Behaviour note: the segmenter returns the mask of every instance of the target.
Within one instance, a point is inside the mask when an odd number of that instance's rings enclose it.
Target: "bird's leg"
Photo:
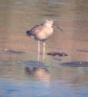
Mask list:
[[[44,61],[46,53],[46,44],[47,43],[43,42],[43,55],[42,53],[43,57],[42,55],[43,62]]]
[[[38,53],[37,60],[40,61],[40,41],[38,41]]]

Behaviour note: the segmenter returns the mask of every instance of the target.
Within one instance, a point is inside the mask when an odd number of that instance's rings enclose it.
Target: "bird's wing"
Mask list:
[[[41,31],[43,29],[42,25],[43,27],[43,24],[39,24],[41,25],[37,25],[33,27],[30,31],[33,33],[31,34],[35,34]]]

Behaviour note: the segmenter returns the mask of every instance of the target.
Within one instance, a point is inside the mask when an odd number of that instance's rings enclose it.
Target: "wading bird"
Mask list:
[[[52,20],[46,20],[45,22],[39,25],[34,26],[33,28],[27,31],[26,32],[28,36],[33,37],[36,41],[37,39],[38,45],[38,61],[40,61],[40,44],[42,41],[43,49],[42,56],[43,54],[42,58],[44,61],[45,57],[46,49],[45,50],[46,45],[46,41],[48,38],[48,37],[52,35],[54,31],[53,24],[54,26],[54,21]],[[59,29],[62,31],[62,30],[60,27]]]

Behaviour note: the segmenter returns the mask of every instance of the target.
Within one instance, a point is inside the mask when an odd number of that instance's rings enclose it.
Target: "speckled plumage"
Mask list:
[[[32,37],[38,41],[38,61],[40,61],[40,51],[41,53],[40,48],[40,43],[42,40],[43,46],[43,51],[42,56],[43,54],[43,61],[45,58],[45,53],[46,55],[45,50],[46,52],[45,45],[46,47],[45,43],[45,39],[46,41],[50,35],[51,36],[53,33],[53,20],[46,20],[45,22],[39,25],[37,25],[32,28],[28,31],[26,32],[29,37]]]
[[[33,36],[34,38],[40,41],[46,40],[47,38],[53,34],[53,21],[51,20],[46,20],[45,22],[39,25],[34,26],[31,30],[27,31],[27,35],[29,36]]]

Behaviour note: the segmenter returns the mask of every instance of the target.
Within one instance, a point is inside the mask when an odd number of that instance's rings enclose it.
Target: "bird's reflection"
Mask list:
[[[50,83],[50,74],[48,69],[46,68],[35,67],[32,69],[28,67],[26,67],[25,70],[28,75],[34,77],[35,79],[45,83],[45,84],[49,85]]]
[[[43,81],[47,81],[50,80],[50,76],[49,71],[46,70],[41,68],[39,68],[35,70],[34,76],[38,79]]]

